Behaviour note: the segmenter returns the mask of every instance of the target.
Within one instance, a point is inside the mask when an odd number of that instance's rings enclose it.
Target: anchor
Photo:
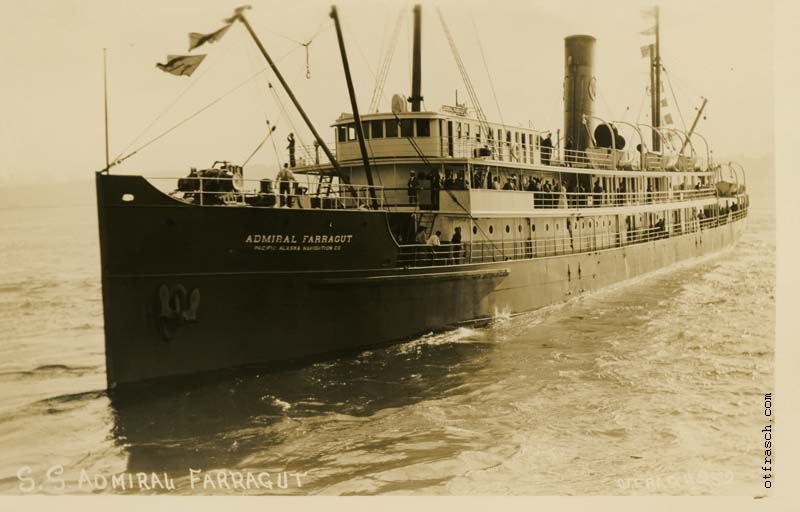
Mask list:
[[[170,287],[163,283],[158,289],[158,296],[156,312],[157,322],[161,333],[165,340],[171,340],[176,336],[180,328],[187,324],[198,322],[198,311],[200,303],[200,291],[196,287],[189,294],[183,285],[179,284]]]

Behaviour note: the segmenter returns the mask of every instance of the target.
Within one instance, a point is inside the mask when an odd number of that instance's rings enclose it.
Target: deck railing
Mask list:
[[[664,224],[647,228],[635,228],[627,230],[621,234],[616,231],[608,231],[598,232],[590,229],[591,233],[565,236],[549,236],[524,239],[476,241],[453,244],[445,242],[438,246],[419,244],[401,245],[397,263],[403,267],[445,266],[458,264],[495,262],[582,253],[642,243],[687,234],[737,221],[747,215],[747,208],[730,209],[716,216],[697,218],[686,221],[683,227],[679,224],[673,224],[671,233],[667,231]],[[585,228],[579,230],[576,226],[568,228],[563,232],[572,233],[577,231],[584,232]]]
[[[144,178],[166,193],[184,202],[205,206],[222,205],[282,206],[302,208],[349,209],[383,209],[385,205],[385,198],[383,187],[375,186],[340,184],[313,184],[313,190],[297,182],[289,182],[287,187],[282,189],[280,184],[270,180],[259,180],[225,177],[210,177],[190,176],[181,178],[151,177]]]

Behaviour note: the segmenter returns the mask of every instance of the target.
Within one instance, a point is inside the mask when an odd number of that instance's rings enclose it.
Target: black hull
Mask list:
[[[422,333],[498,316],[533,310],[689,259],[716,252],[732,244],[743,233],[744,220],[681,236],[588,253],[525,260],[414,269],[394,268],[398,249],[387,228],[385,213],[362,211],[342,212],[244,208],[200,208],[180,203],[154,191],[150,200],[144,179],[98,175],[98,187],[108,384],[110,388],[140,381],[243,366],[276,366],[410,338]],[[253,254],[241,241],[251,232],[269,233],[302,216],[302,233],[313,235],[327,226],[332,216],[339,233],[357,234],[335,254],[318,249],[305,255]],[[132,187],[145,187],[133,193],[145,204],[121,205],[114,199]],[[226,232],[224,236],[208,239],[190,229],[192,224],[211,234]],[[200,303],[193,312],[187,311],[193,292]],[[176,317],[165,318],[165,305]],[[189,234],[174,228],[186,224]],[[168,249],[155,251],[161,242]]]

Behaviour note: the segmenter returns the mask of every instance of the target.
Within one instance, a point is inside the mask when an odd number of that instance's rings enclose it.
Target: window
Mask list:
[[[351,141],[356,139],[355,130],[355,125],[353,124],[349,124],[348,123],[347,128],[348,141]]]
[[[522,224],[518,225],[518,232],[521,233],[522,229],[522,225],[520,225]]]
[[[375,121],[371,121],[371,132],[372,138],[383,138],[383,120],[377,120]]]
[[[457,138],[461,138],[462,136],[462,126],[460,122],[457,122],[456,125],[456,133]]]
[[[477,234],[477,226],[473,226],[472,231],[473,234]]]
[[[401,119],[400,124],[400,137],[414,137],[413,131],[413,127],[414,119]]]
[[[337,129],[338,137],[338,141],[341,142],[345,142],[347,139],[347,130],[346,126],[338,126]]]
[[[555,226],[556,230],[559,230],[559,225],[558,222]]]
[[[536,225],[534,224],[532,224],[531,227],[532,232],[535,232],[536,230]]]
[[[366,140],[370,138],[369,122],[362,122],[362,130],[363,136]]]
[[[592,221],[589,221],[589,228],[592,228]]]
[[[398,124],[396,120],[386,120],[386,137],[398,137]]]
[[[506,233],[510,233],[510,226],[508,225],[506,225]]]
[[[476,142],[480,143],[481,141],[481,129],[479,125],[476,129],[475,133],[476,135]]]
[[[489,233],[492,234],[493,232],[493,227],[491,224],[489,227]]]
[[[470,125],[469,123],[465,123],[465,138],[469,139],[470,135]]]
[[[426,119],[417,119],[416,122],[417,137],[430,137],[430,120]]]
[[[546,224],[546,231],[549,231],[549,224]]]
[[[584,229],[585,227],[585,222],[582,222],[581,224],[581,228]]]

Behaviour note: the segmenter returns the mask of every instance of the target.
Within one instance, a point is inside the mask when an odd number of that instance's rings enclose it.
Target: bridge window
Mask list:
[[[398,137],[398,122],[395,120],[387,120],[386,125],[386,138],[393,137]]]
[[[416,119],[416,125],[417,137],[430,137],[430,119]]]
[[[476,142],[480,143],[481,141],[481,130],[480,126],[477,126],[475,132],[476,138]]]
[[[341,142],[345,142],[347,139],[347,130],[346,126],[338,126],[337,129],[338,137],[338,141]]]
[[[370,129],[369,122],[362,122],[362,130],[363,136],[366,140],[370,138]]]
[[[383,120],[376,120],[371,122],[372,138],[383,138],[384,134],[383,125]]]
[[[355,128],[354,124],[349,124],[348,126],[347,124],[347,129],[348,141],[351,141],[356,139]]]
[[[400,124],[400,137],[414,137],[413,130],[413,125],[414,119],[401,119]]]

